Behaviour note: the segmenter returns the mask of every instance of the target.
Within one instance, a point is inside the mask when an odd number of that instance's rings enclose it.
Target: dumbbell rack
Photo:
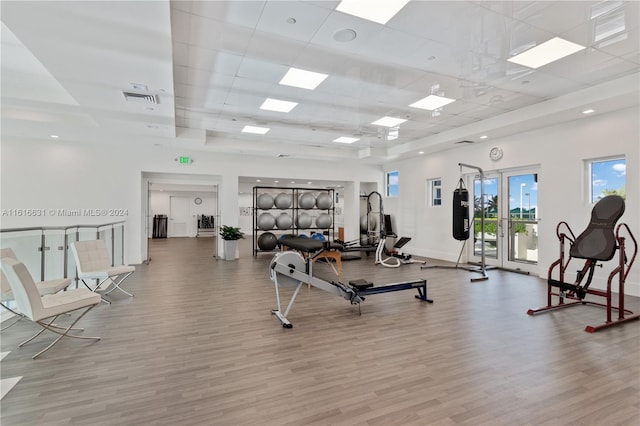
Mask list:
[[[325,238],[332,241],[336,238],[335,229],[335,190],[330,188],[273,187],[263,186],[257,186],[253,188],[253,206],[252,210],[253,222],[253,255],[255,256],[259,253],[271,253],[279,247],[269,250],[260,248],[258,242],[260,236],[268,232],[273,233],[278,238],[286,234],[297,235],[319,233],[323,234]],[[276,217],[282,213],[288,213],[292,219],[292,227],[287,229],[279,229],[275,227],[271,229],[264,229],[258,226],[258,219],[261,213],[269,212]],[[316,197],[322,193],[328,194],[331,200],[331,207],[326,209],[321,209],[316,207],[305,209],[299,206],[299,199],[304,193],[314,193]],[[275,198],[278,194],[283,193],[290,195],[292,201],[290,207],[282,209],[278,208],[274,205],[269,208],[261,208],[258,204],[258,197],[265,193],[269,194]],[[328,213],[331,217],[331,226],[327,228],[320,228],[315,225],[315,218],[318,216],[313,213]],[[298,221],[298,216],[302,213],[308,213],[313,217],[312,226],[308,227],[300,227],[297,225]]]

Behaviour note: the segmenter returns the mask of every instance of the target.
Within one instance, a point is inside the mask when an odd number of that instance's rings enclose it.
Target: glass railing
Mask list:
[[[35,281],[65,278],[74,278],[77,286],[77,277],[75,261],[70,249],[70,244],[75,241],[93,240],[97,239],[105,241],[111,257],[111,262],[113,266],[124,264],[124,221],[95,225],[75,225],[63,227],[39,227],[0,229],[0,248],[12,248],[16,256],[27,267]]]

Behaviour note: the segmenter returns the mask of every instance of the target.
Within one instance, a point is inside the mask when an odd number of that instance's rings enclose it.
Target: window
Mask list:
[[[430,206],[442,206],[442,194],[441,179],[437,178],[428,180],[429,195],[428,199],[430,200]]]
[[[397,197],[399,192],[399,171],[386,172],[386,197]]]
[[[591,199],[592,204],[596,202],[605,196],[615,194],[626,198],[626,161],[624,157],[604,160],[592,160],[589,164],[589,183]]]

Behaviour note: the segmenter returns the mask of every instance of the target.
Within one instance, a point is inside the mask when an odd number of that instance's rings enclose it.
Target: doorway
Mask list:
[[[538,256],[538,223],[539,219],[538,202],[538,182],[539,170],[533,167],[514,171],[490,172],[485,174],[484,187],[484,230],[481,226],[481,188],[479,177],[474,177],[473,191],[474,205],[474,225],[473,229],[474,241],[469,254],[473,262],[481,262],[482,246],[481,232],[484,232],[484,252],[486,265],[496,267],[533,273],[537,272]]]
[[[163,216],[167,217],[167,237],[215,237],[213,238],[202,238],[201,246],[211,247],[209,253],[217,259],[217,231],[220,216],[219,207],[219,177],[212,175],[195,175],[142,172],[142,219],[143,223],[141,252],[145,264],[149,264],[152,259],[149,246],[155,217]],[[204,223],[201,216],[206,216],[207,232],[200,232],[200,226]],[[159,238],[155,246],[162,245],[162,238]]]
[[[168,237],[185,237],[189,236],[187,230],[187,224],[189,216],[189,198],[180,196],[170,196],[170,210],[168,230]]]

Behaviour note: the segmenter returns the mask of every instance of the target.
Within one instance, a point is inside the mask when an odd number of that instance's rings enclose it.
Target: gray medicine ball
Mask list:
[[[276,219],[276,225],[278,229],[289,229],[292,227],[293,221],[292,217],[289,214],[285,213],[281,213]]]
[[[330,215],[326,213],[324,213],[319,215],[316,219],[316,226],[323,229],[330,228],[332,223],[332,219]]]
[[[274,234],[270,232],[266,232],[261,235],[258,239],[258,247],[262,250],[272,250],[276,247],[278,242],[277,238]]]
[[[296,222],[298,227],[301,228],[307,228],[311,227],[312,223],[312,218],[309,214],[305,213],[300,213],[297,218]]]
[[[271,194],[265,193],[258,195],[257,202],[258,208],[263,209],[269,209],[273,207],[274,200]]]
[[[282,192],[284,193],[279,193],[275,198],[275,207],[279,209],[286,209],[291,207],[292,199],[292,198],[291,194],[286,193]]]
[[[260,214],[257,220],[257,226],[262,230],[268,230],[273,229],[276,223],[276,220],[273,215],[269,214],[271,213],[264,213]]]
[[[315,198],[314,194],[310,192],[307,192],[302,194],[299,198],[298,202],[298,206],[303,209],[310,209],[314,208],[315,204]]]
[[[317,196],[316,201],[316,207],[319,209],[330,209],[332,205],[332,201],[331,196],[327,193],[322,193]]]

